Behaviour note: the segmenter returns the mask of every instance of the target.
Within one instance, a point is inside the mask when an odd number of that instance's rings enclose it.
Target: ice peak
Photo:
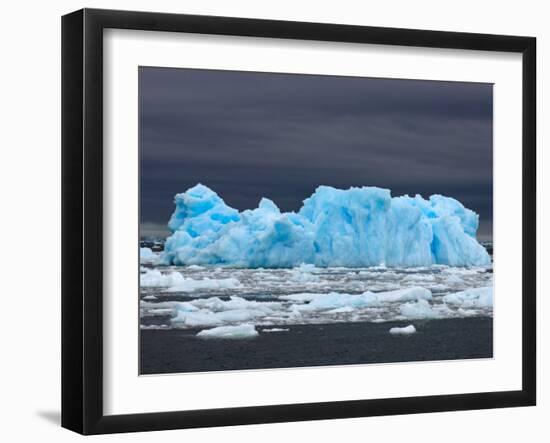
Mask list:
[[[275,212],[280,213],[280,211],[277,205],[270,199],[263,197],[260,201],[258,207],[258,208]]]

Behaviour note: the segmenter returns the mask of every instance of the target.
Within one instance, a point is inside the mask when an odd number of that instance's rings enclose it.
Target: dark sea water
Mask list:
[[[239,340],[201,340],[196,337],[197,330],[141,330],[140,373],[145,374],[174,373],[274,368],[284,368],[357,364],[488,358],[493,357],[493,322],[491,317],[477,317],[419,321],[414,323],[418,332],[409,336],[395,336],[388,333],[389,328],[409,324],[405,322],[392,322],[385,324],[364,322],[290,326],[288,331],[264,333],[255,338]]]

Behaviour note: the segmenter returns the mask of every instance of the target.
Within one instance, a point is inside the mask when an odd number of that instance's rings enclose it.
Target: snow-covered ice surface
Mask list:
[[[444,265],[434,265],[422,267],[392,267],[378,266],[363,268],[336,267],[320,268],[310,264],[289,268],[241,268],[213,266],[164,266],[148,264],[141,268],[140,312],[142,329],[212,329],[217,327],[252,325],[257,334],[271,330],[288,329],[288,325],[348,322],[383,322],[399,320],[412,322],[424,319],[439,319],[493,315],[492,265],[471,267],[452,267]]]
[[[220,196],[206,186],[199,184],[175,196],[175,208],[168,225],[172,232],[159,259],[166,265],[228,265],[246,268],[259,268],[295,267],[303,263],[326,267],[342,266],[351,267],[364,267],[385,264],[389,266],[429,266],[435,264],[455,266],[487,266],[491,262],[489,254],[475,239],[480,217],[453,198],[433,194],[427,201],[420,196],[391,197],[390,190],[373,187],[352,188],[345,190],[320,185],[311,196],[306,199],[298,212],[281,212],[273,201],[263,198],[257,208],[240,212],[226,204]],[[294,278],[313,278],[309,275],[296,274]]]

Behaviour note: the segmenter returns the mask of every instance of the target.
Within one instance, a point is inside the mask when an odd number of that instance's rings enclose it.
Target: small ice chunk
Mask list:
[[[171,321],[172,326],[176,328],[203,327],[201,326],[212,326],[221,324],[223,322],[215,313],[202,311],[188,311],[178,310],[176,317],[172,318]]]
[[[297,267],[294,269],[302,273],[313,273],[318,272],[321,270],[318,268],[313,264],[310,264],[302,263]]]
[[[197,299],[191,302],[193,306],[203,309],[207,309],[213,311],[244,310],[248,309],[260,311],[270,315],[274,309],[278,309],[281,307],[281,303],[277,302],[262,302],[251,300],[247,300],[241,297],[235,296],[231,296],[229,300],[223,300],[218,297],[212,297],[204,299]]]
[[[378,293],[376,294],[379,301],[382,302],[400,302],[420,300],[432,300],[432,294],[430,290],[422,287],[415,286],[407,288]]]
[[[319,271],[319,268],[312,264],[308,264],[302,263],[302,264],[290,270],[290,280],[294,282],[303,283],[318,282],[319,278],[315,273]]]
[[[432,295],[430,290],[422,287],[412,287],[399,290],[375,293],[368,291],[361,294],[338,293],[332,292],[327,294],[307,293],[301,293],[282,296],[280,298],[286,300],[297,302],[309,302],[308,304],[302,305],[296,305],[298,310],[332,310],[340,308],[364,308],[388,303],[412,301],[423,300],[432,300]]]
[[[140,250],[140,263],[145,263],[149,264],[156,263],[159,259],[159,255],[153,252],[151,248],[145,247],[141,247]]]
[[[424,274],[420,273],[422,274],[410,274],[404,277],[403,282],[428,282],[435,281],[435,279],[434,275],[430,274]]]
[[[349,306],[345,306],[343,307],[337,308],[327,311],[326,310],[326,314],[332,314],[347,313],[354,312],[355,310],[355,309]]]
[[[279,297],[280,299],[285,300],[296,302],[308,302],[314,300],[317,296],[321,296],[325,294],[307,293],[297,293],[293,294],[283,295]]]
[[[412,324],[405,327],[394,327],[389,330],[389,333],[393,335],[410,335],[416,333],[416,329],[415,328]]]
[[[185,278],[178,272],[162,273],[158,270],[152,269],[140,275],[140,283],[142,287],[167,287],[166,292],[190,292],[201,289],[235,289],[241,286],[240,282],[236,278],[216,279],[207,278],[200,280],[189,278]]]
[[[175,317],[171,319],[172,326],[178,328],[185,328],[201,326],[210,326],[249,321],[262,318],[273,314],[274,310],[280,308],[281,304],[277,302],[264,302],[250,301],[240,297],[233,296],[228,300],[223,300],[217,297],[213,297],[205,299],[198,299],[188,302],[177,302],[175,306],[177,311]]]
[[[140,329],[145,330],[158,330],[169,329],[169,326],[167,325],[145,325],[141,324],[140,327]]]
[[[198,280],[187,278],[189,279],[184,279],[173,284],[167,289],[167,292],[190,292],[201,289],[235,289],[241,286],[240,282],[236,278],[216,279],[204,278],[206,279]]]
[[[164,308],[175,309],[176,305],[176,303],[172,302],[157,302],[143,301],[144,300],[140,301],[140,308]]]
[[[407,318],[412,319],[432,318],[436,318],[439,316],[438,313],[433,310],[427,300],[421,299],[414,303],[406,303],[400,306],[400,313]]]
[[[484,268],[479,269],[474,268],[456,267],[448,267],[441,270],[445,274],[469,276],[478,274],[482,269],[484,270]],[[489,265],[490,263],[486,264]]]
[[[452,274],[444,280],[448,284],[461,284],[465,282],[459,277],[459,276],[455,274]]]
[[[441,299],[446,303],[464,308],[491,308],[493,305],[493,291],[492,287],[482,287],[480,288],[473,288],[458,292],[446,295]]]
[[[270,333],[275,332],[285,332],[290,330],[287,328],[271,328],[269,329],[263,329],[262,332]]]
[[[204,338],[211,338],[234,339],[250,338],[255,337],[259,335],[255,328],[253,324],[242,324],[235,326],[224,326],[218,327],[211,329],[203,330],[197,333],[197,337]]]
[[[172,309],[168,308],[151,308],[153,309],[148,309],[145,314],[152,316],[156,316],[160,315],[161,316],[172,315],[173,311]]]
[[[310,283],[319,281],[319,277],[310,273],[308,273],[293,271],[291,274],[290,279],[291,281],[299,283]]]
[[[159,270],[153,269],[148,269],[145,273],[140,275],[140,283],[141,287],[168,287],[180,284],[185,281],[184,277],[178,272],[174,272],[163,274]]]

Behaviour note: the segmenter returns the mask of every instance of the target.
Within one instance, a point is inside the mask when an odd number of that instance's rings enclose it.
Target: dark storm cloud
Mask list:
[[[173,196],[200,182],[212,188],[230,205],[242,210],[255,207],[261,197],[272,198],[282,210],[297,210],[320,183],[340,187],[372,185],[391,189],[394,195],[419,193],[426,196],[436,193],[452,196],[480,214],[486,232],[490,232],[492,221],[492,85],[486,84],[400,80],[157,68],[140,68],[141,221],[165,225],[173,209]]]

